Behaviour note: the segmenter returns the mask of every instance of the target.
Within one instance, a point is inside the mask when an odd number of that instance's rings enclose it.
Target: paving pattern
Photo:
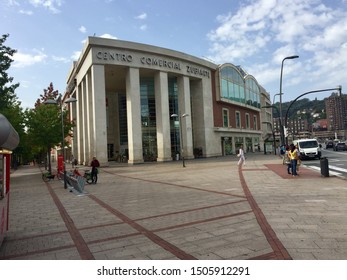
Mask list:
[[[34,166],[22,167],[12,174],[9,230],[6,238],[0,249],[0,259],[36,259],[63,260],[67,259],[110,260],[117,259],[158,260],[193,259],[207,260],[232,259],[242,260],[253,259],[347,259],[347,220],[345,216],[347,208],[347,182],[336,177],[322,178],[320,173],[301,167],[299,176],[294,178],[288,175],[278,156],[252,154],[247,157],[247,165],[239,168],[236,157],[192,160],[186,161],[187,167],[183,168],[180,162],[152,163],[131,166],[119,164],[101,168],[98,184],[85,186],[87,194],[82,196],[76,195],[63,188],[62,182],[55,180],[46,183],[41,180],[41,169]]]

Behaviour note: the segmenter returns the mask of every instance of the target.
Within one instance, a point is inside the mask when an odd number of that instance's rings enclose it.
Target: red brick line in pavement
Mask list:
[[[266,218],[253,196],[248,187],[243,174],[243,171],[253,171],[248,169],[242,170],[242,166],[239,166],[239,175],[241,184],[248,201],[254,213],[258,223],[270,245],[274,251],[276,259],[287,260],[292,259],[291,257],[282,243],[278,238],[271,226],[268,222]],[[253,169],[258,171],[260,169]]]
[[[196,208],[193,208],[188,210],[184,210],[162,214],[145,217],[143,218],[135,219],[135,221],[138,221],[150,219],[160,217],[167,216],[184,213],[197,211],[205,209],[207,209],[224,206],[227,205],[239,203],[245,202],[248,200],[244,199],[246,200],[239,200],[225,203],[215,204],[213,205]]]
[[[185,252],[174,245],[170,243],[153,233],[152,231],[148,230],[125,215],[119,211],[113,208],[104,202],[93,195],[89,194],[91,195],[87,196],[96,202],[110,212],[142,234],[164,249],[168,251],[177,257],[177,258],[185,260],[194,260],[197,259],[193,256]]]
[[[227,205],[240,203],[245,202],[247,202],[246,198],[242,200],[240,200],[224,203],[216,204],[208,206],[196,208],[194,208],[186,210],[171,212],[150,216],[145,217],[137,219],[134,219],[135,222],[145,220],[162,217],[173,215],[190,212],[198,211],[200,210],[213,208]],[[102,224],[96,225],[83,227],[79,228],[80,231],[95,228],[103,227],[107,226],[111,226],[119,224],[121,224],[124,222],[112,222],[114,223]]]
[[[32,235],[21,237],[16,238],[12,238],[6,237],[6,243],[14,242],[18,242],[19,241],[31,239],[44,237],[48,236],[52,236],[62,234],[67,232],[67,230],[63,230],[65,231],[58,231],[44,234]]]
[[[69,215],[58,197],[51,186],[47,181],[46,183],[47,187],[52,198],[57,207],[62,218],[74,243],[79,253],[82,260],[93,260],[95,259],[89,248],[86,243],[79,231],[75,226],[73,221]]]
[[[166,185],[171,186],[179,187],[184,188],[197,190],[205,192],[213,193],[230,196],[234,197],[245,198],[245,196],[234,194],[205,189],[194,187],[165,182],[153,180],[146,179],[133,177],[125,175],[123,175],[108,171],[103,169],[104,172],[109,174],[118,176],[130,179],[153,183]]]
[[[61,250],[68,249],[75,247],[74,245],[64,245],[66,246],[53,247],[45,249],[38,250],[30,252],[24,252],[26,253],[8,255],[4,256],[0,256],[0,260],[21,259],[19,258],[25,257],[29,257],[27,256],[33,255],[45,253]]]
[[[209,206],[192,209],[173,212],[163,214],[159,215],[154,215],[134,220],[136,221],[140,221],[154,218],[161,217],[183,213],[205,209],[208,209],[221,206],[239,203],[246,202],[248,200],[240,200],[232,202],[217,204]],[[46,253],[76,247],[73,245],[69,245],[65,246],[55,247],[34,251],[28,252],[20,254],[16,254],[0,257],[0,259],[11,259],[25,257],[42,253]],[[160,228],[152,230],[154,232],[164,231],[173,228],[178,228],[195,224],[203,223],[217,220],[241,215],[253,212],[251,211],[245,211],[247,212],[236,213],[219,217],[215,217],[210,219],[196,221],[189,223],[176,225],[171,227],[164,228]],[[105,242],[115,240],[137,236],[141,234],[140,232],[136,233],[126,234],[118,236],[106,238],[89,241],[88,240],[87,244],[93,244]],[[6,242],[13,242],[17,241],[26,240],[48,236],[52,236],[68,232],[66,231],[58,231],[51,233],[43,234],[8,240]],[[92,226],[88,226],[79,228],[79,232],[80,231],[86,230],[94,228],[100,228],[125,223],[123,222],[117,222],[115,223],[101,224]]]
[[[252,258],[248,259],[251,260],[277,260],[277,256],[276,256],[275,252],[270,252],[272,253],[269,253],[259,256]]]
[[[251,213],[254,211],[250,210],[249,211],[245,211],[231,214],[227,215],[220,216],[206,219],[202,220],[199,220],[182,224],[167,227],[155,229],[154,228],[153,232],[166,231],[164,230],[175,229],[182,227],[189,226],[197,224],[205,223],[222,219],[231,218],[229,217],[234,217]]]

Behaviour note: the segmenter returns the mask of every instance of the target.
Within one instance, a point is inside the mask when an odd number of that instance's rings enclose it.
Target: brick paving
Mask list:
[[[85,186],[87,195],[79,196],[63,188],[62,182],[55,180],[46,183],[41,180],[41,171],[38,167],[24,166],[12,174],[9,232],[0,249],[0,259],[67,260],[71,259],[108,260],[159,260],[196,259],[205,260],[234,259],[238,260],[257,259],[310,260],[347,259],[347,220],[345,216],[347,208],[347,182],[337,177],[321,178],[320,173],[301,166],[298,178],[290,176],[278,157],[272,155],[248,154],[247,165],[242,168],[237,167],[237,156],[208,159],[188,160],[184,169],[181,162],[147,163],[132,166],[117,164],[101,168],[98,184]]]

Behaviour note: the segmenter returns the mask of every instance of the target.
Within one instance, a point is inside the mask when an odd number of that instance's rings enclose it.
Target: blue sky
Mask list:
[[[240,65],[260,83],[271,95],[271,100],[279,90],[281,63],[283,58],[292,55],[299,55],[299,59],[285,60],[283,76],[283,101],[289,101],[308,91],[330,88],[342,85],[344,93],[347,86],[347,0],[217,0],[177,0],[173,1],[153,0],[86,0],[82,1],[52,0],[0,0],[0,34],[11,34],[5,44],[17,51],[9,73],[20,86],[16,93],[24,107],[33,107],[36,100],[51,81],[55,89],[63,93],[66,87],[66,78],[73,60],[77,60],[86,38],[93,35],[154,45],[171,49],[209,60],[217,64],[229,62],[235,65]],[[306,97],[322,99],[330,95],[330,91]]]

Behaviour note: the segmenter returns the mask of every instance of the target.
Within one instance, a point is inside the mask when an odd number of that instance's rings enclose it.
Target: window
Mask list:
[[[245,116],[246,116],[246,129],[250,129],[250,116],[247,112]]]
[[[240,112],[237,111],[235,117],[236,115],[236,128],[241,128],[241,117]]]
[[[227,109],[223,109],[223,127],[229,127],[229,110]]]
[[[253,124],[254,128],[254,130],[258,130],[257,125],[257,117],[255,114],[253,117],[254,126]]]
[[[257,82],[253,76],[247,74],[241,67],[227,64],[220,67],[220,87],[221,92],[220,94],[222,98],[232,101],[237,102],[251,106],[256,108],[260,108],[260,91],[259,86]]]

